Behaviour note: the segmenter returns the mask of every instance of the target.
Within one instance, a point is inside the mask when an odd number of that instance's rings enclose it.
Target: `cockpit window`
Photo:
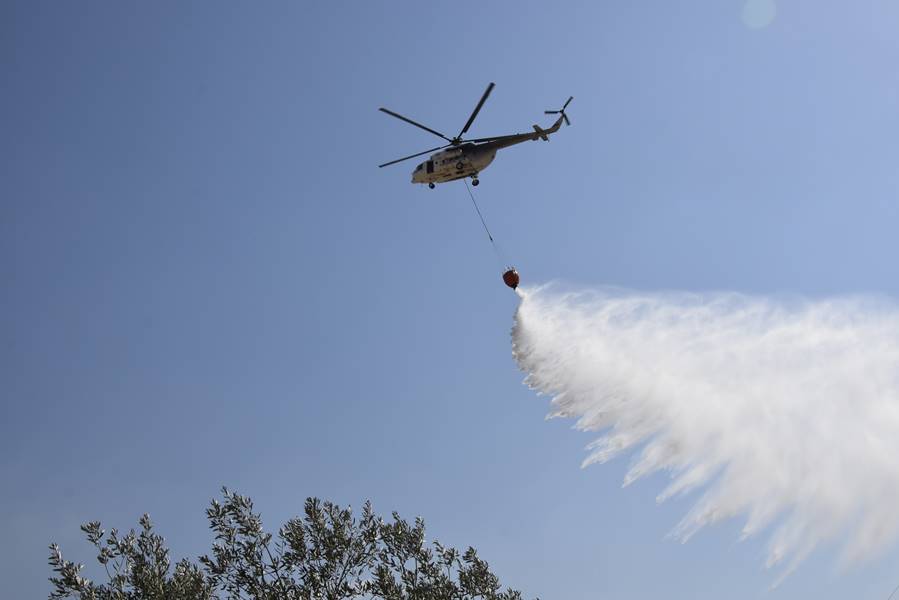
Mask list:
[[[420,164],[416,167],[415,171],[419,171],[422,170],[423,165],[421,164]]]

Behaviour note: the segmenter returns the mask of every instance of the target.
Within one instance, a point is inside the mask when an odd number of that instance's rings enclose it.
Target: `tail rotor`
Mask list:
[[[566,124],[570,126],[570,121],[565,112],[565,110],[569,104],[573,99],[572,95],[564,104],[560,110],[550,111],[549,110],[545,111],[544,110],[545,114],[561,114]]]

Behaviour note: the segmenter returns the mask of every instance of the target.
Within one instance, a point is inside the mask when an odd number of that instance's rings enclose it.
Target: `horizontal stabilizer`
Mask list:
[[[539,127],[536,123],[533,127],[535,131],[536,132],[537,132],[544,141],[549,141],[549,138],[543,129]]]

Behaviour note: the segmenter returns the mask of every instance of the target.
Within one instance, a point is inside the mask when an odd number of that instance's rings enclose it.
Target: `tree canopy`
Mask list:
[[[59,547],[51,543],[49,563],[55,574],[49,578],[53,588],[49,599],[76,598],[83,600],[199,600],[211,599],[296,600],[339,600],[361,598],[376,600],[521,600],[521,593],[511,589],[502,590],[497,578],[471,546],[463,552],[425,539],[425,523],[420,517],[410,524],[394,512],[389,522],[375,515],[368,501],[357,518],[350,509],[311,497],[306,500],[303,517],[292,518],[274,534],[264,531],[262,520],[249,498],[223,488],[221,500],[213,499],[205,512],[215,538],[210,553],[193,562],[185,558],[172,566],[164,538],[156,533],[148,515],[139,518],[140,530],[121,535],[115,528],[106,533],[98,521],[82,524],[82,531],[97,550],[96,560],[106,570],[107,582],[98,584],[82,575],[84,565],[65,560]]]

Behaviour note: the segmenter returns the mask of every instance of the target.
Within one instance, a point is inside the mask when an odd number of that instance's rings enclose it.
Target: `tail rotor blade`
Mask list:
[[[547,110],[543,112],[546,114],[561,114],[562,118],[566,124],[566,125],[570,125],[570,121],[565,111],[567,107],[573,99],[571,95],[560,110]]]

